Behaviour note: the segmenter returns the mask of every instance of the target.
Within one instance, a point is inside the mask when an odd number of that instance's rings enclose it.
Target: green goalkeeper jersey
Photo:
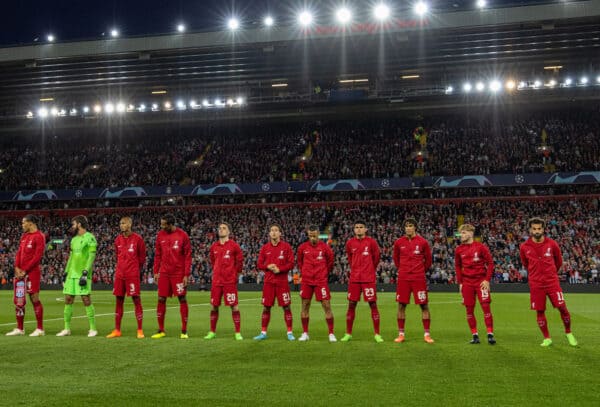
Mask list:
[[[88,276],[91,280],[92,266],[96,256],[97,241],[94,236],[89,232],[87,232],[82,235],[78,235],[72,238],[70,244],[70,253],[65,272],[66,272],[68,278],[81,278],[83,269],[88,271]]]

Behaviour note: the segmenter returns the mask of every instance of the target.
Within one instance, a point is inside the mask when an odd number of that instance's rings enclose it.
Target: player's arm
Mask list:
[[[260,249],[259,255],[257,261],[257,267],[258,269],[266,272],[270,271],[267,266],[266,261],[266,256],[264,246]]]
[[[400,263],[400,245],[398,240],[394,243],[393,248],[393,252],[392,259],[393,257],[393,262],[397,270],[398,269],[399,271]]]
[[[184,284],[187,284],[188,279],[191,274],[192,257],[191,242],[189,236],[185,235],[183,242],[183,247],[182,247],[184,258]]]
[[[350,247],[350,242],[349,240],[346,244],[346,253],[348,261],[348,264],[351,265],[352,263],[352,251]]]
[[[425,239],[424,248],[424,270],[427,271],[429,270],[432,264],[432,253],[431,248],[428,242]]]
[[[303,245],[300,245],[297,251],[297,261],[298,269],[301,273],[302,272],[304,260],[304,254]]]
[[[526,268],[525,269],[529,270],[527,257],[525,253],[524,245],[523,244],[520,248],[520,257],[522,265]]]
[[[284,261],[285,261],[282,265],[278,267],[280,273],[286,273],[293,269],[294,267],[294,254],[292,249],[290,245],[288,245],[285,250],[284,253]]]
[[[209,261],[212,268],[214,269],[216,258],[214,254],[213,249],[215,246],[214,242],[209,249]]]
[[[381,253],[380,248],[377,242],[373,239],[372,242],[372,251],[371,249],[372,256],[372,260],[374,268],[377,269],[378,266],[380,262],[381,257]]]
[[[140,237],[138,240],[138,263],[140,268],[140,272],[142,270],[146,262],[147,253],[146,246],[144,240]]]
[[[236,270],[237,274],[242,274],[243,270],[243,254],[240,246],[236,244],[236,247],[234,255],[235,263]]]
[[[88,249],[88,256],[86,261],[84,270],[91,272],[94,261],[95,261],[97,248],[97,242],[94,236],[90,234],[89,233],[86,243],[86,245]]]
[[[562,255],[561,250],[557,243],[555,242],[554,241],[553,248],[553,254],[554,262],[558,273],[563,263]]]
[[[462,268],[463,270],[462,260],[460,254],[460,250],[459,252],[458,247],[455,251],[455,268],[456,280],[459,285],[462,286],[463,277],[462,276]]]
[[[153,273],[156,280],[158,279],[160,273],[160,269],[162,257],[162,249],[159,238],[161,237],[157,236],[155,243],[155,252],[154,256]]]
[[[334,253],[331,247],[330,246],[326,244],[326,250],[325,255],[326,253],[327,269],[330,275],[333,271],[335,259],[334,258]]]
[[[482,253],[483,255],[484,264],[486,268],[486,273],[485,280],[482,284],[482,288],[489,290],[489,284],[492,278],[494,265],[490,250],[486,245],[482,245],[483,249]]]

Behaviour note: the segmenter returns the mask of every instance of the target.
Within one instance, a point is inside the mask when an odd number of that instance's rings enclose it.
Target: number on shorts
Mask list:
[[[177,293],[180,294],[184,292],[184,284],[182,283],[177,283],[176,286]]]
[[[130,292],[131,294],[135,293],[135,284],[131,283],[130,284]]]
[[[236,294],[234,293],[228,293],[226,296],[227,302],[231,303],[235,302],[236,298]]]
[[[482,299],[487,299],[489,296],[489,291],[486,289],[481,289],[481,295]]]
[[[322,287],[321,290],[321,294],[323,298],[324,296],[324,299],[327,295],[327,291],[325,287]]]
[[[290,294],[288,293],[283,293],[282,296],[283,301],[286,303],[290,301]]]
[[[375,293],[373,288],[365,288],[364,293],[366,297],[373,297]]]
[[[427,292],[425,291],[418,291],[417,294],[418,299],[421,301],[425,301],[427,298]]]
[[[562,292],[556,292],[556,294],[558,302],[564,302],[564,296]]]

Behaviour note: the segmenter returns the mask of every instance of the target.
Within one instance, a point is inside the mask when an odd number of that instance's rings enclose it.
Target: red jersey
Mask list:
[[[257,265],[257,269],[265,271],[264,283],[285,282],[287,285],[288,279],[288,272],[294,268],[294,256],[292,248],[287,242],[281,241],[276,245],[273,245],[269,240],[260,250]],[[274,264],[278,266],[280,273],[275,274],[266,268],[268,264]]]
[[[114,243],[117,262],[116,266],[115,277],[124,279],[140,277],[140,271],[146,260],[146,248],[143,238],[138,234],[132,233],[127,237],[120,233],[116,238]]]
[[[366,236],[362,239],[354,237],[349,239],[346,245],[346,252],[350,268],[350,277],[349,282],[372,283],[376,283],[376,269],[380,261],[380,249],[376,241],[370,237]]]
[[[493,270],[493,260],[490,252],[487,246],[479,242],[474,242],[470,244],[462,244],[457,247],[455,253],[455,267],[457,284],[467,283],[476,284],[483,280],[491,281]]]
[[[528,271],[528,280],[531,286],[546,286],[552,284],[558,283],[558,271],[562,264],[562,256],[561,251],[557,243],[552,239],[545,237],[543,242],[537,243],[530,238],[520,246],[520,256],[522,264]]]
[[[182,229],[176,228],[173,232],[169,232],[162,230],[158,232],[155,245],[154,270],[155,275],[161,273],[177,276],[190,275],[192,259],[191,254],[191,245],[189,237]]]
[[[240,247],[234,240],[228,240],[224,243],[217,241],[211,245],[209,257],[213,269],[212,274],[212,285],[224,285],[237,284],[237,276],[242,273],[243,263],[243,255]]]
[[[405,281],[418,281],[427,279],[425,273],[431,267],[432,261],[432,253],[428,242],[421,235],[416,235],[411,239],[405,236],[396,240],[393,247],[393,260],[395,265],[398,270],[397,279]]]
[[[15,260],[15,266],[23,270],[28,274],[32,272],[40,272],[40,263],[44,253],[45,247],[45,237],[39,230],[31,233],[24,233],[21,238]]]
[[[329,273],[333,270],[334,262],[334,255],[332,249],[325,243],[319,240],[315,246],[310,241],[306,241],[299,246],[297,253],[297,261],[299,269],[301,273],[302,283],[312,285],[324,285],[328,283],[328,279]]]

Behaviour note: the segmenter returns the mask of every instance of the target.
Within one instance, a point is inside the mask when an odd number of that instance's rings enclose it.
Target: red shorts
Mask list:
[[[317,301],[330,300],[331,298],[330,291],[328,285],[329,284],[317,285],[318,284],[312,285],[302,283],[300,290],[300,297],[303,299],[311,299],[314,293],[315,297]]]
[[[397,284],[396,299],[397,302],[403,304],[410,304],[410,296],[412,292],[415,304],[421,305],[428,304],[428,297],[427,282],[423,280],[415,281],[409,281],[399,280]]]
[[[221,306],[221,298],[223,298],[226,306],[234,306],[238,305],[238,294],[237,285],[233,284],[229,284],[231,285],[217,286],[213,285],[211,288],[211,297],[210,302],[212,306]]]
[[[480,288],[480,283],[471,284],[467,284],[463,283],[461,292],[463,299],[463,305],[468,306],[475,306],[476,302],[476,298],[478,298],[480,304],[487,303],[491,303],[491,295],[489,290],[484,290]]]
[[[274,306],[275,296],[277,299],[279,306],[287,306],[291,304],[291,296],[289,286],[287,283],[275,283],[265,282],[263,287],[262,298],[262,302],[263,306],[270,307]]]
[[[34,271],[36,272],[31,272],[27,274],[26,285],[27,293],[30,294],[38,293],[40,292],[40,288],[41,272],[39,271]]]
[[[359,300],[362,292],[364,301],[369,302],[373,302],[377,301],[377,294],[376,283],[356,283],[350,282],[348,285],[348,300],[355,302],[361,301]]]
[[[532,310],[540,311],[544,311],[546,308],[546,295],[549,299],[555,309],[561,306],[565,305],[565,302],[562,290],[559,284],[557,283],[555,284],[543,287],[538,287],[530,286],[530,302]]]
[[[120,297],[129,296],[140,296],[140,279],[137,275],[136,277],[127,277],[123,278],[117,277],[114,278],[113,289],[113,295]]]
[[[185,296],[187,292],[186,288],[183,283],[184,275],[170,275],[160,274],[158,281],[158,296],[160,297]]]

